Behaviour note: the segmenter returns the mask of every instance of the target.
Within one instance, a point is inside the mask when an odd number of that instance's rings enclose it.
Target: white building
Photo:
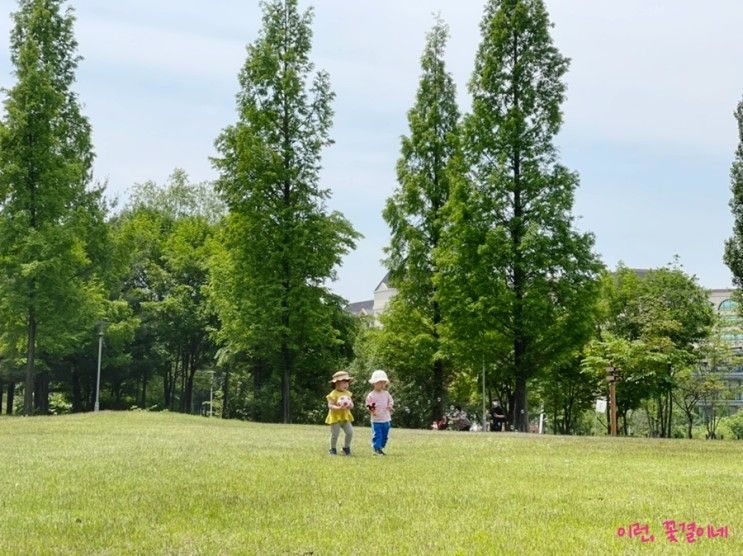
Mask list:
[[[347,310],[352,313],[361,316],[372,316],[374,326],[380,326],[379,319],[379,315],[383,313],[388,303],[397,292],[397,290],[389,285],[389,271],[376,287],[373,293],[373,299],[367,301],[355,302],[348,305]]]

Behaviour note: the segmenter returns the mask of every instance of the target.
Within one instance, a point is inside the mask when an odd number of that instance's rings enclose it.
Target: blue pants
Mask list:
[[[372,440],[372,446],[374,450],[381,450],[386,446],[388,438],[389,431],[391,427],[391,421],[386,422],[372,422],[372,429],[373,433]]]

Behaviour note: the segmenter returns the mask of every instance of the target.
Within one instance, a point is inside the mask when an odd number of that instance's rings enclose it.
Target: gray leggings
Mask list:
[[[353,436],[353,427],[350,421],[342,421],[331,424],[331,448],[336,449],[338,437],[342,428],[345,434],[344,443],[344,448],[350,448],[351,441]]]

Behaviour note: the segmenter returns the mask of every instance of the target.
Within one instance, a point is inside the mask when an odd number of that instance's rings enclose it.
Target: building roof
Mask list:
[[[372,314],[374,300],[368,300],[366,301],[356,302],[348,304],[346,308],[347,311],[355,315]]]
[[[389,288],[390,286],[389,287],[390,272],[388,271],[377,286],[374,291],[378,291],[383,285]]]

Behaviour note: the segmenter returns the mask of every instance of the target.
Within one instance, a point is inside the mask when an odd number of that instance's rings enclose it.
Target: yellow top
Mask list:
[[[333,424],[337,422],[346,421],[352,422],[354,419],[350,409],[340,409],[342,410],[329,409],[325,422],[327,424]],[[326,397],[327,400],[332,402],[337,405],[337,401],[340,397],[345,396],[352,398],[352,395],[350,391],[342,391],[335,389]]]

